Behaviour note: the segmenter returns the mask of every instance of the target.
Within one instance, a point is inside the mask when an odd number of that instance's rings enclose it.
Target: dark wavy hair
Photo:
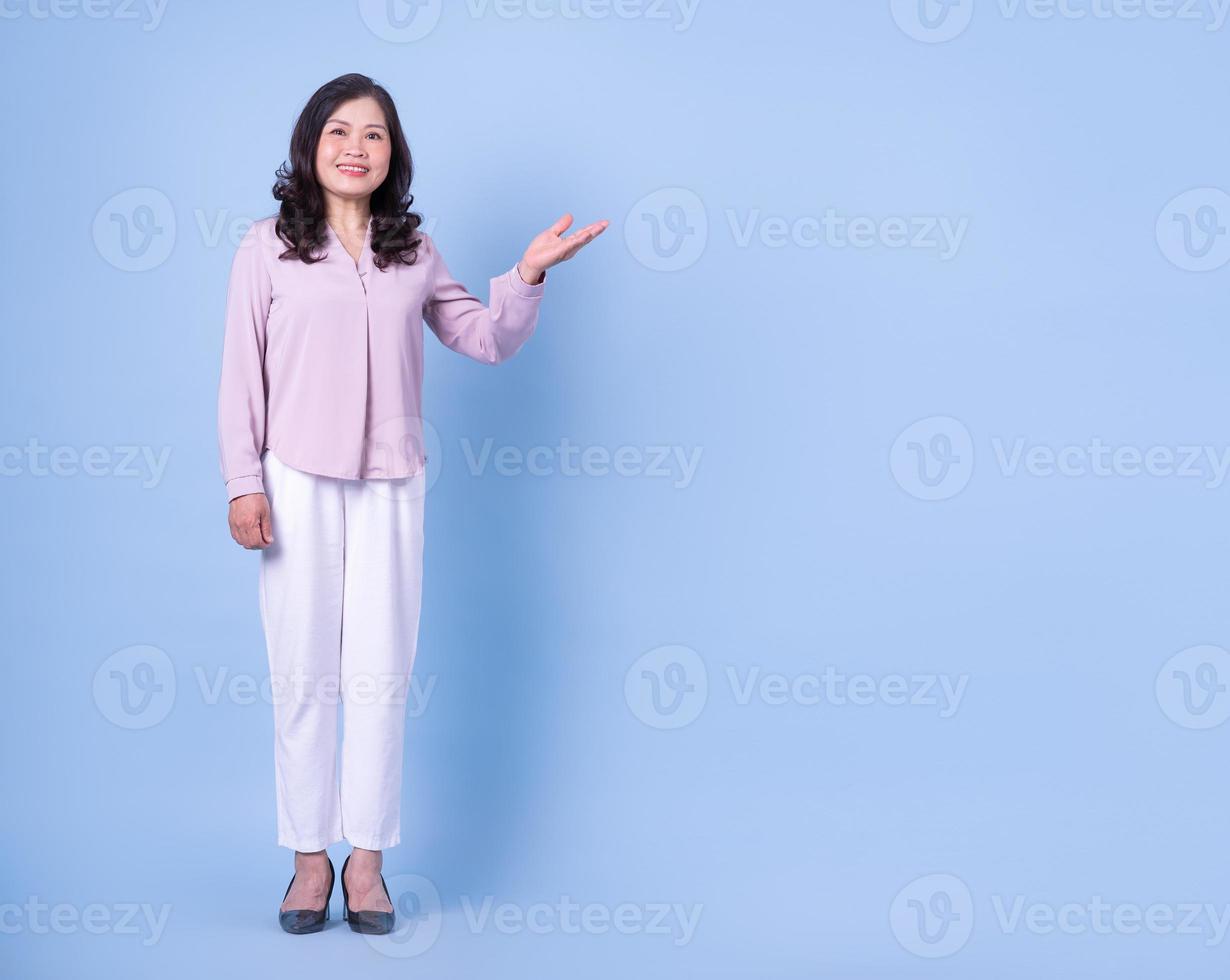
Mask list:
[[[366,75],[349,73],[326,83],[313,94],[298,117],[291,139],[289,160],[278,168],[272,196],[281,203],[276,228],[277,236],[288,245],[279,258],[297,257],[308,265],[325,257],[322,247],[325,240],[324,197],[315,172],[316,149],[324,126],[340,104],[369,95],[381,105],[386,121],[391,152],[389,171],[383,183],[371,194],[371,246],[376,267],[383,271],[390,263],[414,264],[421,239],[416,234],[423,217],[409,209],[414,197],[410,192],[414,165],[394,103],[388,92]]]

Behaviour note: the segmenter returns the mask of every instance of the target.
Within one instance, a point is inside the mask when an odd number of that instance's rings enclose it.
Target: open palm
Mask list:
[[[610,222],[605,219],[591,224],[565,237],[561,237],[573,222],[573,216],[567,212],[551,226],[535,237],[527,248],[520,262],[520,271],[524,280],[529,283],[538,283],[546,269],[571,258],[582,248],[605,230]]]

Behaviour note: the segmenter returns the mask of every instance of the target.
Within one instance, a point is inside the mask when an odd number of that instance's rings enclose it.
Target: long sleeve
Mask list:
[[[431,280],[423,314],[430,328],[446,346],[479,362],[495,364],[512,357],[526,342],[536,327],[546,279],[535,285],[525,284],[516,267],[490,280],[490,304],[486,306],[453,277],[431,238],[424,234],[430,260]]]
[[[267,402],[264,372],[267,321],[271,302],[272,287],[263,247],[255,224],[244,236],[233,259],[227,294],[222,364],[218,401],[218,430],[220,465],[229,500],[245,494],[264,492],[261,457],[265,438]]]

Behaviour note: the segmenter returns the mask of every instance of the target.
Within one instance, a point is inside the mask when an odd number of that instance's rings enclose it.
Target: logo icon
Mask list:
[[[442,10],[442,0],[359,0],[360,17],[369,30],[377,37],[383,40],[396,43],[408,43],[422,39],[432,32],[440,21]]]
[[[910,38],[925,43],[942,43],[952,40],[964,32],[972,20],[974,0],[890,0],[891,14],[898,27]]]
[[[890,908],[890,925],[897,942],[908,952],[924,958],[942,958],[958,952],[969,940],[973,927],[973,902],[969,888],[962,880],[951,874],[938,873],[920,877],[905,886],[894,899]]]
[[[949,499],[962,491],[972,477],[974,458],[972,436],[961,421],[947,416],[933,416],[915,422],[898,435],[890,451],[890,467],[895,480],[902,489],[917,499],[931,501]]]
[[[708,680],[705,664],[697,652],[685,646],[667,645],[646,652],[633,663],[625,675],[625,700],[633,715],[649,727],[662,730],[682,728],[697,718],[707,702]]]
[[[372,475],[369,485],[379,494],[389,499],[400,500],[423,498],[439,478],[443,459],[442,446],[438,432],[428,421],[416,416],[398,416],[379,423],[365,436],[364,461]],[[415,474],[410,476],[393,476],[407,471]],[[414,473],[422,465],[421,471]]]
[[[96,671],[93,680],[93,698],[101,714],[109,721],[119,727],[132,730],[146,729],[155,726],[165,719],[173,707],[176,693],[176,679],[173,665],[166,652],[154,646],[134,645],[116,651],[106,658]]]
[[[1230,261],[1230,195],[1219,188],[1206,187],[1189,190],[1173,198],[1165,207],[1157,219],[1156,232],[1157,241],[1163,255],[1178,268],[1194,272],[1206,272],[1219,269]]]
[[[421,875],[401,873],[386,880],[395,915],[395,927],[391,933],[380,935],[363,935],[369,944],[383,955],[393,958],[410,958],[427,952],[436,942],[440,934],[442,923],[442,909],[439,891],[431,880]]]
[[[666,272],[680,271],[693,265],[703,254],[708,239],[708,220],[704,205],[698,195],[685,188],[673,187],[658,190],[640,199],[631,209],[626,217],[624,229],[626,245],[635,259],[649,269]]]
[[[1184,649],[1170,658],[1158,673],[1155,683],[1155,693],[1162,711],[1170,720],[1184,728],[1201,730],[1214,728],[1224,723],[1230,715],[1230,656],[1225,649],[1212,645],[1198,645]]]
[[[170,255],[175,242],[176,222],[172,202],[163,192],[153,188],[139,187],[120,192],[109,199],[98,209],[93,222],[92,234],[96,249],[102,258],[117,269],[129,272],[149,271],[162,264]]]

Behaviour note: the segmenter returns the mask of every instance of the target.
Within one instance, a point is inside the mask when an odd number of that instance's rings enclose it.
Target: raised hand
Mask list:
[[[539,284],[546,269],[571,258],[582,248],[605,230],[610,222],[605,219],[591,224],[565,237],[560,237],[572,224],[573,216],[567,212],[549,228],[543,231],[532,240],[518,264],[518,270],[524,282],[531,284]]]

